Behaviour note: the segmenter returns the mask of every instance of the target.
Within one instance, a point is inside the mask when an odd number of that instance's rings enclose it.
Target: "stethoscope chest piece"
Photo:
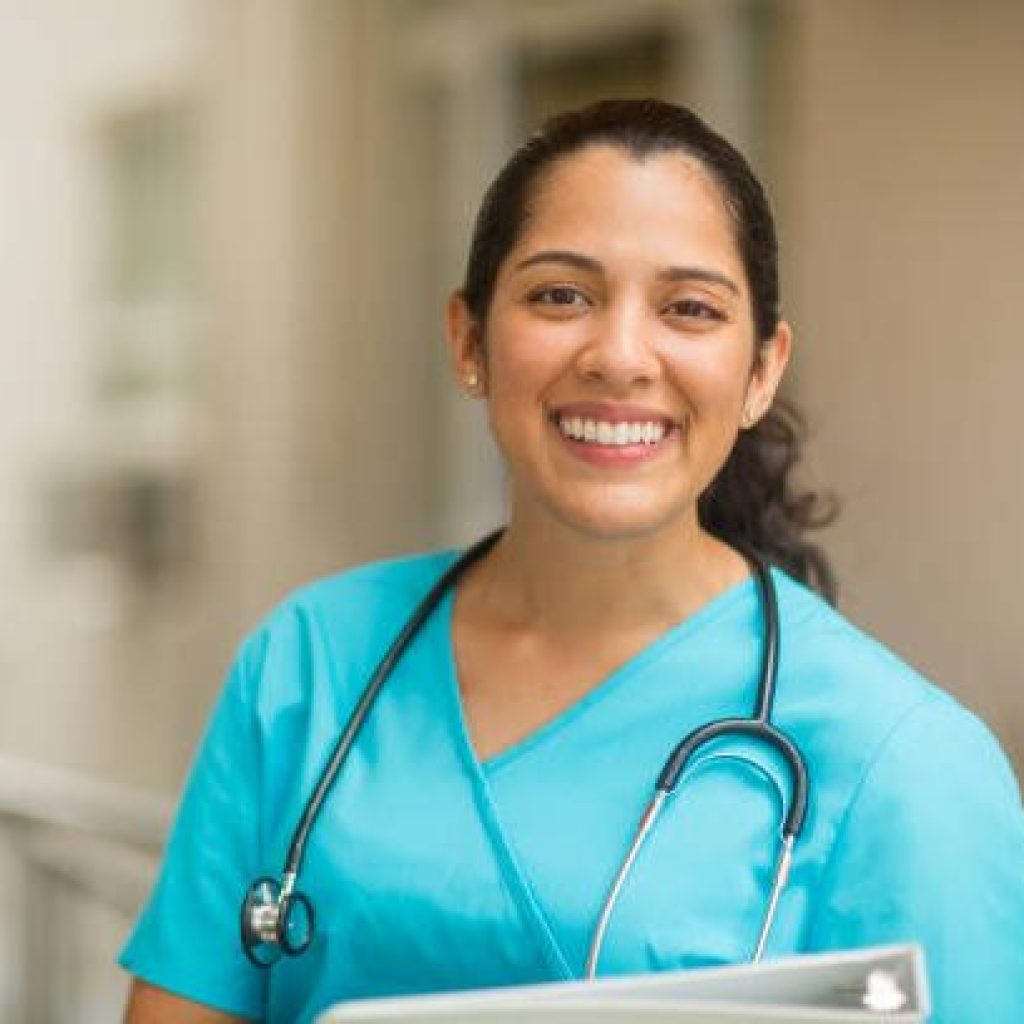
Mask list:
[[[303,953],[311,943],[315,928],[315,917],[312,905],[304,893],[293,891],[294,879],[286,877],[284,886],[276,878],[265,876],[253,882],[247,891],[242,907],[240,924],[243,949],[250,960],[257,966],[270,967],[284,954],[294,956]]]

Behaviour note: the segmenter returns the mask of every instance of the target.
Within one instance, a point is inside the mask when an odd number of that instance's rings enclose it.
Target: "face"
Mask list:
[[[695,160],[677,152],[638,160],[614,146],[595,145],[554,164],[534,196],[524,231],[500,268],[483,338],[458,296],[449,307],[449,338],[457,371],[464,380],[479,374],[494,434],[511,474],[513,518],[550,517],[573,529],[601,537],[640,536],[675,527],[696,528],[696,501],[715,476],[734,444],[745,411],[761,415],[770,403],[788,356],[789,334],[784,324],[769,342],[756,347],[749,291],[727,210],[716,186]]]

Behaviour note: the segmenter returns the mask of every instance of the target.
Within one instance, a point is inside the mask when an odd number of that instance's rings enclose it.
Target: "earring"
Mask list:
[[[463,382],[465,389],[470,395],[475,396],[478,394],[480,386],[480,378],[477,370],[470,370],[465,376]]]

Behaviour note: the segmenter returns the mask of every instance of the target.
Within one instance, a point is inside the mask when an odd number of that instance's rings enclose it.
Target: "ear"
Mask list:
[[[773,336],[760,344],[747,389],[741,423],[744,428],[753,426],[768,411],[774,399],[790,357],[793,338],[791,327],[786,321],[780,321]]]
[[[446,310],[446,336],[450,359],[460,388],[471,397],[482,397],[486,392],[481,332],[480,326],[469,309],[461,292],[454,292],[449,299]]]

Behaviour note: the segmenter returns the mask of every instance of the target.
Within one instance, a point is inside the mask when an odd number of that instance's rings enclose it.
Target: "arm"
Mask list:
[[[1018,790],[1005,758],[983,724],[952,701],[942,696],[917,707],[898,726],[869,767],[839,828],[816,902],[817,911],[809,942],[812,949],[836,949],[912,941],[923,945],[934,1006],[934,1024],[984,1021],[988,1024],[1016,1024],[1024,1001],[1024,820]]]
[[[248,881],[260,873],[261,771],[255,705],[256,673],[248,670],[244,649],[221,696],[194,764],[167,846],[157,883],[120,958],[121,965],[136,978],[128,1010],[128,1021],[220,1021],[262,1017],[265,1004],[265,977],[245,958],[239,938],[238,914]],[[240,1017],[220,1016],[213,1007]]]
[[[247,1019],[221,1012],[183,998],[135,978],[132,985],[124,1017],[123,1024],[247,1024]]]

